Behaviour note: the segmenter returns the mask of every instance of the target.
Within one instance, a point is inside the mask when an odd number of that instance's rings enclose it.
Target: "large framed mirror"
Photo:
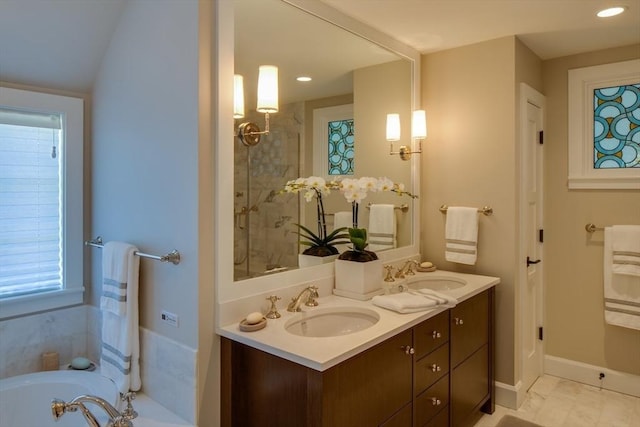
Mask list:
[[[411,111],[417,107],[419,56],[415,51],[341,14],[323,3],[298,0],[235,0],[218,3],[220,85],[217,170],[219,183],[233,181],[233,188],[218,185],[217,219],[219,235],[229,237],[224,245],[220,243],[219,300],[295,282],[300,278],[327,273],[329,266],[307,267],[300,273],[298,255],[304,248],[299,243],[297,223],[312,229],[318,224],[316,200],[306,201],[301,195],[283,192],[286,182],[302,177],[319,176],[329,181],[367,176],[386,177],[415,194],[419,193],[419,156],[405,162],[389,154],[389,145],[385,138],[386,114],[400,113],[402,142],[409,144]],[[358,216],[359,226],[368,227],[370,204],[391,204],[396,206],[396,240],[392,246],[380,249],[382,259],[417,253],[417,243],[419,199],[400,197],[391,192],[368,193]],[[261,136],[259,144],[243,144],[235,137],[239,124],[249,121],[264,129],[265,116],[256,112],[258,67],[266,64],[278,66],[279,111],[269,116],[269,134]],[[352,207],[338,190],[323,198],[327,228],[332,231],[337,213],[342,218]],[[244,76],[244,116],[231,122],[233,101],[233,74]],[[349,129],[340,148],[332,147],[328,129],[337,124],[338,128]],[[329,158],[332,150],[351,162],[351,167],[340,168],[340,160],[331,175]],[[312,81],[300,82],[296,77],[311,77]],[[349,137],[354,146],[344,148]],[[233,67],[228,67],[231,56]]]

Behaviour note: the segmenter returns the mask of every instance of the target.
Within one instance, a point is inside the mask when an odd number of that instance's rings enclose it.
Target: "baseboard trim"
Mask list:
[[[495,394],[496,404],[505,407],[516,410],[520,407],[526,397],[526,390],[522,390],[522,382],[518,381],[516,385],[507,384],[496,381],[495,384]]]
[[[640,397],[640,376],[584,363],[548,355],[545,355],[544,362],[544,372],[550,375],[586,384],[637,397]],[[601,372],[605,375],[602,380],[598,379]]]

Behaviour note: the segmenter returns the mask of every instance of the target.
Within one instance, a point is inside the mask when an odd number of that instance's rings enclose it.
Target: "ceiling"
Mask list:
[[[640,0],[507,0],[321,0],[331,6],[413,47],[424,54],[515,34],[542,59],[547,59],[617,46],[640,43]],[[0,0],[0,79],[8,82],[84,92],[90,91],[113,32],[117,29],[118,20],[127,0]],[[628,7],[626,14],[603,21],[595,17],[596,10],[613,3],[622,4]]]
[[[640,43],[640,0],[391,0],[321,0],[331,6],[389,35],[423,53],[429,53],[512,35],[516,35],[543,60],[601,49]],[[627,6],[627,11],[621,15],[607,19],[597,18],[595,12],[614,5]]]

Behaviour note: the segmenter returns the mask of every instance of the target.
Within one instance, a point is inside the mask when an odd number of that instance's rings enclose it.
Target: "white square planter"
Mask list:
[[[376,260],[362,263],[337,259],[334,264],[335,268],[335,285],[334,294],[341,296],[363,300],[369,299],[376,295],[383,293],[382,283],[383,279],[383,265],[381,260]]]

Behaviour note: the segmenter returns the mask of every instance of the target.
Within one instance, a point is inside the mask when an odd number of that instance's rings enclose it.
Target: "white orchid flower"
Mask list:
[[[315,190],[311,189],[312,190],[308,190],[304,193],[304,197],[306,201],[306,202],[310,202],[316,194]]]
[[[365,190],[366,191],[377,191],[377,179],[372,177],[363,177],[358,180],[358,183],[360,187],[360,188]]]
[[[393,181],[386,177],[382,177],[378,179],[378,191],[390,191],[393,189],[394,185]]]

